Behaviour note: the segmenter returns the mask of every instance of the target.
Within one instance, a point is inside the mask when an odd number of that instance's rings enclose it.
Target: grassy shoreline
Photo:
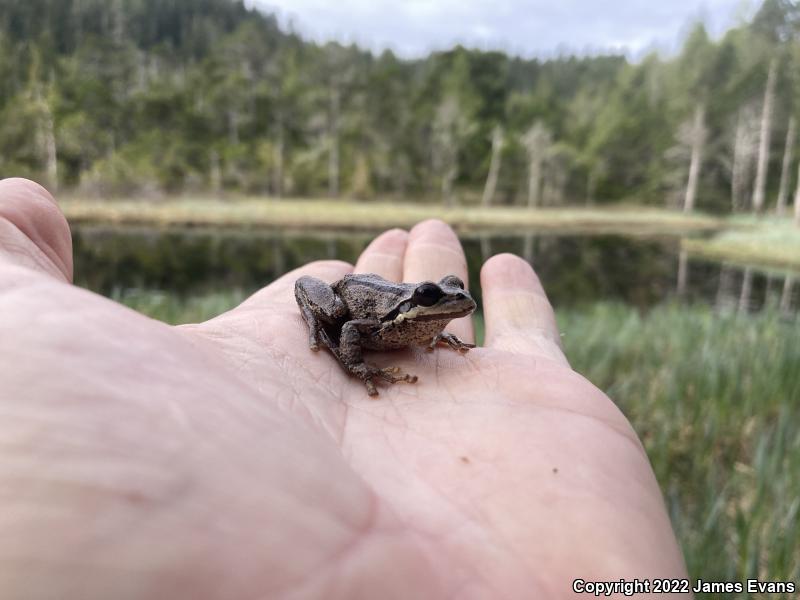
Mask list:
[[[723,223],[720,219],[703,215],[689,215],[655,208],[631,206],[602,208],[546,208],[534,210],[516,207],[461,207],[447,208],[437,205],[405,203],[316,200],[243,199],[226,201],[205,199],[179,199],[162,201],[105,201],[68,198],[60,203],[71,224],[131,225],[163,227],[204,227],[208,226],[257,229],[262,228],[336,230],[381,230],[394,227],[408,228],[425,219],[438,218],[450,223],[459,233],[480,232],[514,232],[534,229],[581,233],[673,234],[719,230]]]
[[[716,260],[721,260],[746,266],[750,265],[800,270],[800,228],[796,227],[787,219],[780,219],[773,217],[736,217],[726,219],[727,228],[706,239],[684,239],[681,246],[690,254]]]
[[[449,222],[460,235],[498,234],[520,234],[534,232],[553,232],[569,234],[614,234],[636,236],[670,235],[683,237],[682,246],[690,255],[751,266],[800,270],[800,230],[787,219],[748,216],[716,217],[633,205],[597,208],[552,208],[530,209],[519,207],[446,207],[428,204],[377,202],[357,202],[346,200],[293,200],[247,198],[226,200],[187,198],[152,201],[123,200],[115,201],[66,198],[60,205],[72,225],[94,225],[118,227],[193,228],[219,228],[243,231],[270,230],[293,231],[380,231],[394,227],[408,228],[423,220],[437,218]]]

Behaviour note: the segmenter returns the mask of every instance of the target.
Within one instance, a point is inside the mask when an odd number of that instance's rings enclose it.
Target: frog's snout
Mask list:
[[[473,310],[477,309],[477,304],[473,298],[465,293],[459,293],[457,296],[458,300],[466,303],[468,307],[469,307]]]

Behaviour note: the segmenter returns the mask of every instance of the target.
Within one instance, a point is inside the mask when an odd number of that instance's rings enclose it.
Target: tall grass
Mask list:
[[[748,578],[800,581],[800,341],[800,323],[784,320],[773,310],[760,315],[717,314],[705,307],[664,306],[643,315],[621,305],[599,304],[582,311],[568,311],[559,315],[566,349],[573,366],[609,394],[629,417],[648,451],[693,578],[741,582]]]
[[[622,304],[601,303],[584,308],[561,311],[558,317],[570,363],[613,398],[630,419],[648,451],[693,579],[709,581],[780,580],[800,582],[800,320],[787,320],[772,310],[758,315],[720,314],[705,306],[664,305],[644,314]],[[204,320],[229,308],[246,296],[241,291],[184,300],[168,295],[143,292],[118,295],[118,299],[140,311],[172,323]],[[483,325],[478,319],[479,336]]]
[[[137,290],[118,290],[111,294],[112,299],[155,319],[171,324],[199,323],[219,315],[238,305],[247,298],[248,294],[241,290],[235,289],[225,292],[217,292],[204,295],[185,297],[166,292],[150,290]]]

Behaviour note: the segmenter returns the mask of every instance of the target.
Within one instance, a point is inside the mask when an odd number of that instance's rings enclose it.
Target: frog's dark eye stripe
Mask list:
[[[419,305],[427,307],[432,306],[438,302],[442,298],[444,294],[438,285],[430,283],[421,284],[415,291],[414,296],[414,301]]]

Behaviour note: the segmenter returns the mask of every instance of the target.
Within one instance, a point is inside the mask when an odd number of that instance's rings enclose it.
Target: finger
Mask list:
[[[315,277],[329,283],[333,283],[353,271],[353,265],[342,261],[318,261],[303,266],[284,275],[269,285],[253,295],[242,304],[239,308],[250,308],[268,305],[275,307],[288,305],[293,306],[297,303],[294,296],[294,285],[298,278],[305,276]]]
[[[509,254],[502,254],[493,257],[484,264],[481,275],[486,331],[486,346],[516,353],[540,356],[568,364],[561,348],[561,341],[552,307],[536,274],[529,264],[519,257]]]
[[[409,234],[401,229],[393,229],[380,235],[366,248],[357,261],[354,271],[358,273],[374,273],[388,280],[399,282],[403,276],[403,261],[407,245]]]
[[[404,259],[403,282],[418,282],[426,280],[437,281],[446,275],[456,275],[468,285],[467,263],[463,249],[454,231],[442,221],[429,220],[416,225],[410,232]],[[469,343],[474,343],[474,330],[471,316],[452,321],[447,330]]]
[[[0,262],[22,266],[47,274],[62,280],[71,281],[73,273],[71,234],[67,222],[52,196],[44,188],[33,182],[23,179],[5,179],[0,182]]]

